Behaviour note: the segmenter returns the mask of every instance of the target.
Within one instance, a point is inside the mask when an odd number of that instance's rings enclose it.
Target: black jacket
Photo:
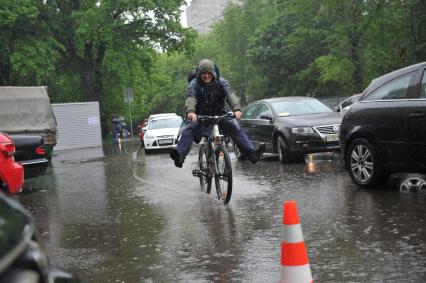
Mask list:
[[[193,79],[188,86],[188,95],[185,102],[186,112],[187,113],[193,112],[200,115],[219,115],[223,114],[226,102],[230,106],[232,111],[242,110],[235,95],[231,91],[229,83],[224,78],[214,79],[214,82],[210,85],[205,85],[200,79]]]

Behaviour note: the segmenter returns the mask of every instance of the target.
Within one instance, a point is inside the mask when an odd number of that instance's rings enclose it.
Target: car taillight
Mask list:
[[[36,148],[35,151],[37,155],[45,155],[45,151],[44,146],[40,146]]]
[[[15,151],[15,147],[13,143],[5,142],[7,143],[0,143],[0,154],[2,154],[7,158],[8,158],[12,157]]]

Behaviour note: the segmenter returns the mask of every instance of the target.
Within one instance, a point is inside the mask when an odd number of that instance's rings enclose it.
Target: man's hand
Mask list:
[[[242,112],[240,111],[235,111],[234,114],[236,118],[237,119],[241,119],[242,115]]]
[[[196,114],[192,112],[191,112],[187,114],[187,118],[194,123],[197,121],[197,114]]]

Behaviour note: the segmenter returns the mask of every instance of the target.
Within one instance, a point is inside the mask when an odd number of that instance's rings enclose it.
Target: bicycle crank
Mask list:
[[[195,169],[192,171],[192,175],[195,177],[201,177],[203,176],[203,172],[197,169]]]

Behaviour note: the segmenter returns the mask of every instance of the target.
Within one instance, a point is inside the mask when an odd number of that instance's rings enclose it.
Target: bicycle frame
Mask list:
[[[207,161],[207,165],[210,171],[211,171],[213,167],[214,172],[214,176],[215,175],[219,174],[217,167],[217,163],[216,156],[214,153],[216,148],[215,144],[216,140],[218,137],[217,136],[215,137],[207,137],[209,138],[204,137],[204,142],[207,148],[207,156],[208,160]]]
[[[216,149],[216,145],[220,144],[224,144],[224,135],[220,134],[219,127],[219,121],[223,119],[226,119],[234,117],[232,113],[227,113],[227,114],[220,116],[205,116],[199,115],[199,120],[207,119],[209,122],[213,124],[213,128],[211,133],[209,137],[203,137],[203,141],[205,145],[207,142],[207,152],[208,156],[213,162],[214,175],[218,175],[220,174],[218,170],[217,163],[217,159],[215,154],[214,154]],[[208,166],[210,165],[210,161],[209,163],[207,159]]]

